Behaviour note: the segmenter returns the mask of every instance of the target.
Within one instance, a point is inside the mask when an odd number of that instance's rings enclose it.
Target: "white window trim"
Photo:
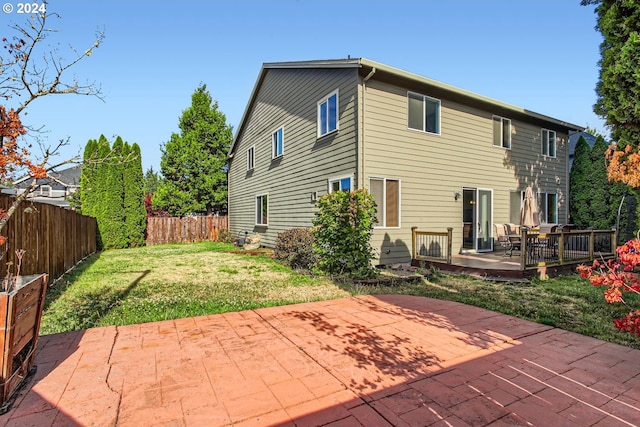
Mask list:
[[[284,145],[285,139],[285,134],[284,127],[280,126],[271,133],[271,146],[272,160],[278,158],[283,157],[285,149]],[[282,153],[276,155],[276,142],[275,138],[277,134],[281,129],[282,131]]]
[[[354,174],[349,174],[351,175],[346,175],[334,177],[328,179],[328,193],[332,193],[332,183],[337,181],[338,182],[342,180],[342,179],[349,178],[351,183],[351,190],[354,190]]]
[[[340,106],[340,102],[339,89],[336,89],[321,99],[317,104],[317,138],[319,139],[338,131],[340,127],[339,124],[339,118],[340,114],[339,110]],[[320,119],[321,115],[321,105],[326,102],[328,102],[328,99],[334,95],[336,95],[336,129],[329,131],[326,133],[322,133],[321,128],[321,123]]]
[[[52,196],[52,187],[49,185],[44,185],[40,186],[40,194],[41,196],[50,197]]]
[[[408,91],[407,94],[407,129],[413,131],[425,133],[432,135],[441,135],[441,127],[442,107],[442,103],[440,99],[436,98],[426,95],[420,93]],[[423,98],[423,107],[422,118],[423,122],[422,125],[422,129],[417,129],[409,126],[409,101],[410,95],[419,96]],[[427,99],[438,102],[438,115],[437,132],[431,132],[426,129],[426,114],[424,110],[426,103]]]
[[[494,115],[492,117],[492,143],[493,147],[499,148],[507,150],[511,150],[512,144],[512,123],[511,119],[502,116]],[[495,145],[495,136],[493,133],[493,121],[498,118],[501,120],[501,132],[500,137],[501,145]],[[504,122],[506,119],[509,123],[508,147],[504,147],[504,137],[503,133],[504,129]]]
[[[264,193],[256,194],[254,199],[255,207],[254,218],[255,226],[258,227],[268,227],[269,225],[269,213],[270,197],[268,192]],[[258,199],[259,197],[263,197],[266,196],[267,198],[267,222],[265,223],[258,223]]]
[[[402,202],[401,204],[402,196],[402,183],[401,179],[392,177],[371,176],[369,179],[369,192],[371,188],[371,180],[383,180],[383,198],[385,203],[384,208],[381,213],[382,221],[383,225],[374,224],[374,229],[400,229],[402,226]],[[386,226],[386,180],[398,181],[398,226],[394,226],[392,227]],[[378,205],[378,210],[380,207]]]
[[[541,145],[542,155],[546,157],[553,158],[557,158],[557,134],[555,131],[543,128],[541,131]],[[549,142],[550,138],[549,138],[552,133],[554,137],[554,155],[549,155]],[[547,137],[545,142],[545,138],[544,136],[546,132]]]
[[[250,171],[254,169],[255,165],[255,144],[247,149],[247,171]],[[250,155],[251,152],[251,157]]]

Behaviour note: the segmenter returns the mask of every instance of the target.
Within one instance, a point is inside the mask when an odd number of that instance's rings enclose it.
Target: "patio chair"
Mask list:
[[[495,223],[494,226],[496,232],[495,237],[496,239],[505,250],[504,256],[512,256],[513,251],[514,247],[514,243],[508,233],[506,224],[499,224]]]
[[[521,228],[519,225],[512,223],[508,223],[504,225],[506,226],[506,231],[509,238],[514,249],[520,250],[521,246]]]

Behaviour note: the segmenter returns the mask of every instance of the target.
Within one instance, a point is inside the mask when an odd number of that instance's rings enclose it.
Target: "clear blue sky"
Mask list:
[[[95,97],[53,96],[34,101],[23,121],[32,126],[45,125],[49,144],[69,136],[71,144],[58,159],[81,153],[87,141],[103,134],[112,142],[117,135],[141,146],[144,168],[160,169],[161,147],[178,128],[177,124],[182,111],[190,105],[192,92],[203,82],[236,131],[263,62],[363,57],[579,125],[605,130],[603,122],[592,111],[598,74],[600,34],[594,29],[596,22],[593,6],[580,6],[580,0],[396,0],[392,1],[308,0],[234,0],[196,1],[50,0],[47,10],[58,12],[62,18],[49,23],[61,31],[47,39],[50,44],[60,43],[60,53],[66,53],[68,43],[82,51],[92,44],[96,30],[104,31],[106,38],[93,55],[69,71],[83,82],[97,82],[102,88],[104,103]],[[10,23],[24,22],[24,15],[0,13],[0,31],[6,36]],[[19,0],[2,0],[15,5]]]

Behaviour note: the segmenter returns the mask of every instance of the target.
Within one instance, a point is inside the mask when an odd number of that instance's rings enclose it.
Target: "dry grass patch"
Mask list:
[[[41,328],[43,334],[81,329],[97,326],[130,324],[184,317],[343,297],[350,294],[328,279],[310,278],[289,269],[268,257],[227,253],[235,248],[231,245],[203,242],[189,245],[168,245],[122,250],[106,251],[94,256],[49,291]]]

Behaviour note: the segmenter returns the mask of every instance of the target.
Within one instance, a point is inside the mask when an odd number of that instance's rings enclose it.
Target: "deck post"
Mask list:
[[[447,263],[450,264],[452,263],[452,235],[453,227],[448,227],[447,230],[448,234],[447,239]]]
[[[412,250],[411,248],[412,254],[412,259],[416,259],[417,258],[416,247],[416,236],[417,226],[413,226],[411,227],[412,235]]]
[[[524,226],[521,229],[521,244],[520,242],[521,248],[521,253],[520,257],[521,265],[521,270],[525,270],[526,268],[527,240],[527,230]]]

